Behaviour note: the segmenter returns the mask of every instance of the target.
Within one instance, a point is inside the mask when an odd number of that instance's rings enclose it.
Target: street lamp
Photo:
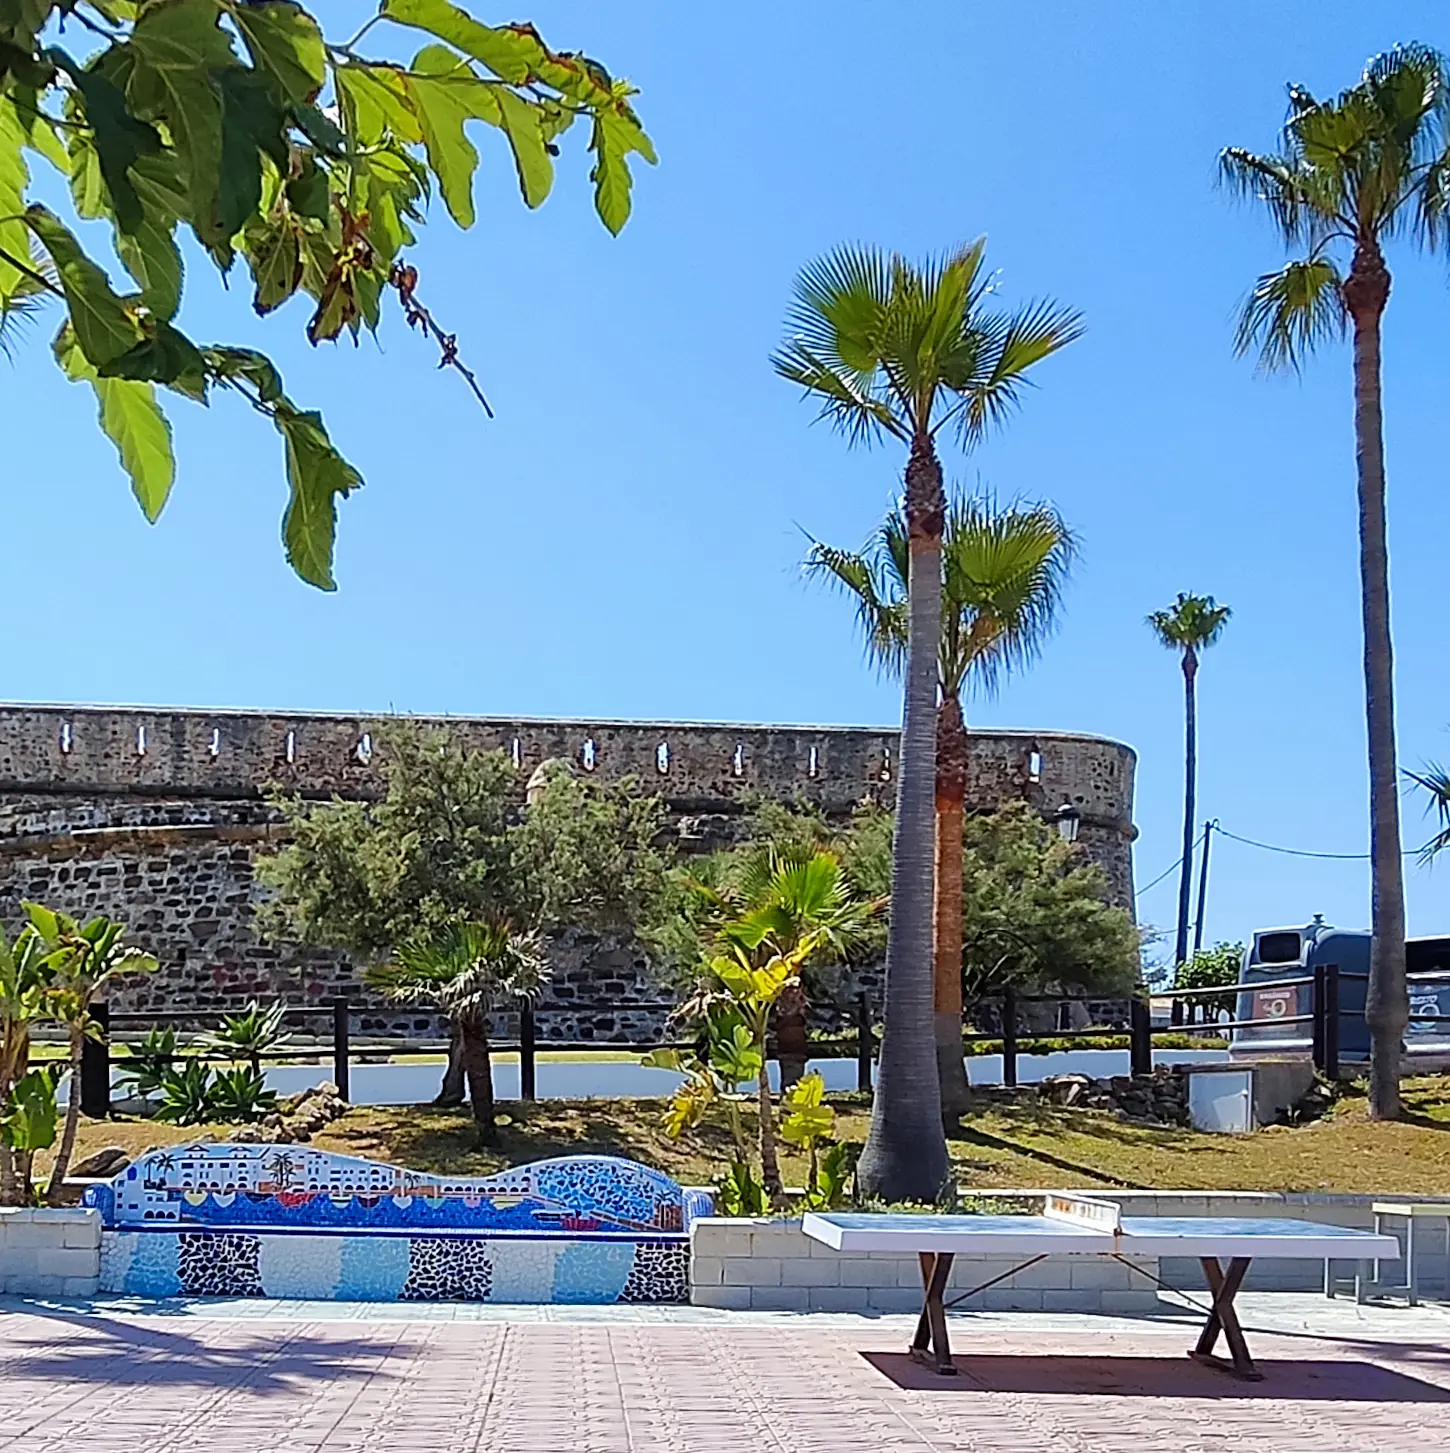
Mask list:
[[[1076,841],[1082,816],[1081,812],[1069,801],[1065,801],[1055,814],[1054,819],[1058,833],[1064,841],[1071,843]]]

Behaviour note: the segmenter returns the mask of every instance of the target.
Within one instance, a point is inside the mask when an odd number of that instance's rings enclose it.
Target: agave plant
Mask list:
[[[254,1074],[261,1074],[261,1057],[285,1046],[292,1037],[283,1029],[283,1019],[286,1011],[283,1003],[276,1001],[263,1009],[254,998],[240,1014],[224,1016],[221,1029],[206,1036],[204,1043],[208,1049],[247,1061]]]

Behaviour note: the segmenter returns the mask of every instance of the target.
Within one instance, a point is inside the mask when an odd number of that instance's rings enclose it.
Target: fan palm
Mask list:
[[[959,1117],[967,1105],[968,1085],[962,1052],[962,917],[963,823],[968,771],[968,742],[961,701],[967,686],[992,693],[1007,673],[1032,662],[1054,626],[1077,541],[1054,508],[1046,504],[1017,502],[1002,507],[989,495],[953,500],[947,513],[942,552],[942,600],[936,743],[936,886],[934,984],[935,1037],[943,1115],[949,1120]],[[808,572],[831,579],[853,597],[869,656],[883,669],[899,675],[906,657],[908,560],[906,521],[900,510],[892,513],[863,551],[853,553],[816,543],[807,560]]]
[[[743,950],[747,955],[791,956],[808,939],[814,947],[800,965],[840,965],[871,936],[887,900],[860,894],[835,852],[822,847],[782,846],[769,843],[737,853],[716,855],[695,871],[681,870],[678,877],[700,911],[705,938],[714,940],[706,959],[723,948]],[[774,1004],[774,1024],[783,1089],[802,1077],[808,1056],[805,984],[797,981]]]
[[[515,931],[505,920],[459,923],[438,932],[416,936],[400,946],[391,960],[364,969],[363,980],[393,1002],[430,1004],[445,1012],[458,1035],[473,1119],[483,1142],[493,1143],[497,1136],[487,1013],[502,1001],[535,996],[548,975],[542,946],[536,933]]]
[[[1371,59],[1358,83],[1331,100],[1319,100],[1300,86],[1291,87],[1281,150],[1265,155],[1231,147],[1221,155],[1222,177],[1235,192],[1265,204],[1286,245],[1300,252],[1281,269],[1260,277],[1244,306],[1237,337],[1239,352],[1256,346],[1265,368],[1295,367],[1321,343],[1352,332],[1361,589],[1368,750],[1372,888],[1372,942],[1366,1013],[1371,1033],[1370,1114],[1381,1119],[1398,1116],[1401,1041],[1409,1011],[1405,971],[1404,899],[1394,719],[1382,415],[1381,326],[1392,283],[1383,246],[1403,236],[1433,248],[1450,240],[1450,80],[1444,56],[1414,44]]]
[[[1018,404],[1034,367],[1080,334],[1077,316],[1051,303],[1039,302],[1009,313],[988,306],[991,282],[984,270],[985,241],[980,239],[921,265],[871,247],[843,246],[801,272],[786,322],[790,335],[772,359],[776,370],[820,403],[821,414],[856,444],[888,436],[906,446],[905,513],[909,584],[904,665],[905,688],[886,971],[885,1027],[870,1131],[858,1168],[858,1184],[866,1194],[893,1200],[931,1200],[941,1191],[948,1170],[933,1033],[933,943],[937,657],[941,626],[941,556],[946,507],[937,443],[945,429],[967,448]]]
[[[1171,607],[1150,613],[1145,621],[1163,647],[1179,652],[1185,692],[1185,795],[1182,834],[1183,844],[1174,963],[1180,970],[1187,962],[1196,801],[1196,678],[1201,654],[1219,639],[1231,614],[1230,607],[1218,605],[1213,597],[1179,593]],[[1175,1014],[1180,1008],[1175,1000]]]

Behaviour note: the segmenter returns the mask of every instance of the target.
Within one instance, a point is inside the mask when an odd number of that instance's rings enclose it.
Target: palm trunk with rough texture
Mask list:
[[[484,1143],[493,1144],[497,1138],[490,1050],[486,1019],[481,1015],[460,1015],[459,1026],[462,1058],[473,1120]]]
[[[17,1206],[22,1204],[19,1195],[19,1181],[15,1154],[9,1145],[0,1143],[0,1206]]]
[[[59,1202],[66,1174],[73,1153],[80,1115],[80,1099],[81,1066],[85,1037],[81,1032],[71,1029],[69,1039],[70,1090],[60,1143],[57,1149],[45,1195],[47,1204],[56,1206]]]
[[[456,1026],[452,1026],[450,1034],[447,1062],[439,1092],[432,1103],[440,1107],[457,1107],[465,1102],[466,1081],[461,1036]]]
[[[1399,1077],[1402,1041],[1409,1015],[1406,973],[1404,893],[1393,697],[1393,664],[1389,596],[1385,474],[1382,431],[1381,320],[1389,295],[1390,278],[1377,246],[1359,245],[1343,292],[1353,322],[1355,415],[1365,687],[1369,767],[1372,892],[1372,942],[1365,1015],[1371,1038],[1369,1112],[1373,1119],[1396,1119],[1400,1113]]]
[[[929,436],[914,438],[906,474],[906,506],[910,557],[907,668],[894,833],[890,923],[886,956],[884,1029],[869,1134],[857,1167],[857,1189],[870,1199],[933,1202],[941,1195],[949,1175],[933,1026],[936,727],[935,722],[941,625],[941,557],[945,507],[940,465]]]
[[[762,1184],[767,1195],[774,1204],[778,1204],[782,1194],[782,1182],[777,1155],[772,1098],[768,1074],[763,1070],[757,1087],[759,1152],[762,1171]]]
[[[949,1123],[957,1121],[969,1107],[969,1087],[963,1055],[962,920],[963,825],[968,765],[968,739],[959,700],[953,695],[944,695],[937,712],[936,829],[934,984],[934,1028],[943,1119]]]
[[[775,1023],[776,1056],[780,1072],[780,1082],[782,1091],[795,1084],[804,1076],[809,1057],[808,1027],[804,991],[799,991],[786,997],[777,1005],[774,1017]]]
[[[1181,966],[1187,963],[1190,920],[1196,798],[1196,678],[1198,663],[1196,651],[1190,646],[1184,650],[1182,660],[1185,700],[1185,776],[1181,866],[1175,944],[1175,966]]]

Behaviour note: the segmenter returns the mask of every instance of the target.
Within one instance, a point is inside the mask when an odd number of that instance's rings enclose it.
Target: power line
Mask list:
[[[1349,861],[1368,861],[1371,855],[1367,853],[1351,854],[1332,853],[1303,850],[1268,844],[1235,834],[1219,826],[1216,830],[1222,835],[1240,843],[1259,849],[1280,854],[1304,858]],[[1401,857],[1417,856],[1417,849],[1401,851]]]
[[[1182,865],[1184,858],[1182,854],[1177,860],[1145,886],[1135,892],[1135,898],[1141,897],[1166,878]],[[1192,851],[1196,851],[1203,841],[1203,833],[1193,845]]]

